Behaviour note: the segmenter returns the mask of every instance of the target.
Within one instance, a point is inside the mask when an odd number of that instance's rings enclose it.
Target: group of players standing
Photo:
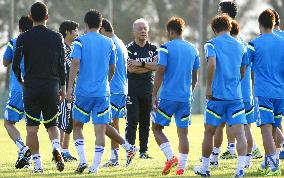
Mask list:
[[[20,36],[9,42],[4,56],[3,65],[7,66],[12,63],[13,71],[11,75],[10,94],[5,113],[5,126],[9,135],[19,148],[19,155],[15,168],[22,168],[29,165],[30,156],[34,163],[34,173],[42,173],[43,169],[40,154],[37,134],[39,125],[42,121],[48,132],[53,148],[53,158],[59,171],[64,170],[64,161],[72,161],[77,159],[70,155],[68,149],[70,134],[73,128],[73,136],[80,163],[74,172],[81,173],[88,167],[85,152],[83,126],[92,118],[96,138],[93,163],[88,173],[98,173],[105,145],[105,135],[112,139],[111,157],[104,167],[119,166],[118,157],[119,144],[126,150],[126,167],[131,163],[139,149],[135,146],[136,130],[139,122],[140,158],[151,158],[147,153],[150,122],[150,113],[152,113],[152,129],[157,143],[167,158],[162,174],[169,174],[172,168],[177,166],[176,175],[183,175],[186,168],[189,147],[188,138],[188,127],[191,123],[191,103],[192,93],[198,80],[198,70],[200,66],[199,52],[195,46],[183,38],[185,23],[183,19],[178,17],[171,17],[166,25],[169,41],[158,48],[148,41],[149,24],[145,19],[138,19],[133,24],[134,41],[126,46],[114,33],[112,25],[97,10],[89,10],[84,17],[87,33],[78,37],[78,24],[73,21],[64,21],[59,28],[61,35],[46,28],[48,13],[45,3],[37,2],[32,5],[30,17],[24,16],[19,20]],[[238,12],[236,6],[231,0],[219,3],[219,14],[212,19],[211,27],[216,37],[211,39],[204,45],[207,68],[205,127],[202,151],[201,166],[193,168],[195,173],[204,177],[210,177],[209,166],[217,167],[220,148],[223,138],[223,128],[227,124],[228,150],[222,157],[227,158],[239,157],[235,177],[243,177],[245,168],[249,168],[251,157],[262,158],[251,133],[250,124],[256,122],[261,129],[265,151],[265,157],[259,169],[265,176],[278,176],[282,174],[279,168],[279,153],[284,144],[284,139],[281,129],[281,120],[284,104],[284,69],[280,66],[284,65],[284,44],[283,33],[279,28],[279,16],[274,10],[268,9],[262,12],[258,19],[261,35],[248,43],[244,42],[239,35],[240,28],[237,21],[233,20]],[[169,126],[172,117],[175,118],[179,143],[179,156],[176,157],[166,136],[163,131],[164,126]],[[26,146],[14,124],[22,118],[25,112],[27,127],[27,135]],[[125,140],[119,133],[119,118],[127,118],[126,135]],[[153,71],[156,71],[153,86],[152,82]],[[235,138],[238,155],[235,155]],[[60,112],[58,108],[59,98],[61,102]],[[252,86],[254,90],[254,97],[252,97]],[[68,91],[65,97],[65,87]]]

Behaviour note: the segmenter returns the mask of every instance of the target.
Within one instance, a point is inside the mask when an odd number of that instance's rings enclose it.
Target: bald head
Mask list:
[[[148,37],[149,27],[148,21],[142,18],[135,20],[133,24],[133,34],[136,42],[139,41],[143,43],[147,41]]]
[[[142,18],[135,20],[133,24],[133,32],[138,31],[139,31],[139,28],[144,27],[145,27],[148,32],[149,30],[149,25],[148,21]]]

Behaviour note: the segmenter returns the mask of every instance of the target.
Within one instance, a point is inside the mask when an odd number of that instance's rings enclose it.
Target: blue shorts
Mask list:
[[[245,111],[243,101],[241,100],[226,101],[222,100],[208,100],[206,104],[206,109],[205,116],[204,120],[205,124],[211,125],[216,127],[222,123],[226,122],[230,126],[240,124],[247,124],[247,121],[245,115]]]
[[[73,119],[82,123],[88,123],[90,120],[90,116],[92,116],[93,125],[94,124],[107,124],[111,122],[111,109],[110,104],[109,97],[94,97],[76,96],[75,98],[75,102],[73,108]]]
[[[256,112],[257,116],[256,119],[257,126],[260,126],[266,124],[271,124],[275,127],[280,127],[282,119],[282,116],[284,104],[284,99],[274,99],[263,97],[255,97],[256,105]]]
[[[187,128],[191,123],[191,113],[190,102],[180,102],[161,99],[158,105],[158,109],[157,112],[153,113],[152,116],[152,120],[154,124],[157,124],[163,126],[169,126],[170,123],[173,116],[174,116],[177,128]]]
[[[22,92],[12,91],[10,91],[8,101],[6,105],[4,116],[4,119],[10,121],[14,122],[18,122],[23,118],[24,114],[23,94]]]
[[[110,102],[112,110],[112,117],[113,119],[124,118],[126,117],[126,95],[122,94],[111,94],[110,98]]]
[[[254,116],[254,106],[253,102],[244,102],[245,113],[247,122],[247,124],[250,124],[256,122],[256,118]]]

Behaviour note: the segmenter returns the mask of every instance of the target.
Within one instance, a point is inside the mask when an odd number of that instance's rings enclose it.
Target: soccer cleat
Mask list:
[[[84,170],[88,167],[87,163],[80,163],[77,168],[76,167],[75,173],[79,173],[79,174],[83,173]]]
[[[64,153],[62,153],[62,156],[64,160],[64,162],[68,162],[77,161],[77,158],[74,157],[68,152]]]
[[[128,167],[132,162],[135,156],[139,149],[140,148],[135,147],[137,146],[132,145],[130,149],[131,150],[127,150],[126,155],[126,167]]]
[[[29,161],[31,156],[31,152],[29,148],[29,147],[26,146],[22,148],[19,153],[18,158],[15,165],[16,169],[20,169],[24,167],[28,164],[29,164]]]
[[[43,171],[44,173],[43,168],[39,167],[41,168],[34,168],[32,172],[32,173],[37,174],[43,173]]]
[[[163,175],[165,175],[169,174],[172,168],[178,165],[178,158],[174,156],[172,158],[166,162],[162,172]]]
[[[280,151],[279,155],[279,159],[284,159],[284,150]]]
[[[54,161],[56,165],[58,171],[62,172],[64,169],[64,161],[62,156],[60,152],[56,149],[54,149],[52,153],[53,155]]]
[[[236,159],[237,157],[237,155],[236,154],[232,154],[228,151],[224,152],[220,157],[220,159],[225,159],[223,160],[230,159]]]
[[[217,168],[218,166],[218,161],[212,162],[214,161],[210,161],[210,166],[213,168]]]
[[[250,163],[246,163],[244,167],[245,169],[249,169],[251,167]]]
[[[183,169],[179,169],[176,171],[176,175],[183,175],[185,170]]]
[[[244,170],[237,170],[235,173],[234,177],[236,178],[240,178],[244,177]]]
[[[150,157],[148,153],[144,152],[146,153],[140,153],[139,158],[144,159],[152,159],[152,157]]]
[[[98,168],[99,167],[95,168],[90,167],[88,173],[91,174],[97,174],[98,172]]]
[[[281,176],[281,171],[282,170],[278,169],[274,171],[273,171],[270,169],[269,168],[264,176],[266,177],[267,176],[271,176],[276,177]]]
[[[103,167],[118,167],[119,165],[119,164],[118,160],[110,160],[104,164]]]
[[[198,175],[199,175],[203,177],[210,177],[210,171],[205,171],[200,167],[199,166],[195,166],[193,169],[193,170],[197,176]]]
[[[259,159],[263,157],[259,149],[258,148],[254,150],[253,149],[252,155],[252,159]],[[284,157],[284,152],[283,155]]]

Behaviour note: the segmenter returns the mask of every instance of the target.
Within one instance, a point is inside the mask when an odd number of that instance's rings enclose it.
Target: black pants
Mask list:
[[[135,144],[137,126],[139,122],[139,137],[140,149],[140,153],[145,153],[148,149],[148,144],[150,121],[150,114],[152,107],[152,96],[151,94],[147,94],[143,95],[139,94],[141,95],[128,95],[127,102],[127,116],[126,133],[126,137],[127,141],[131,144]]]
[[[26,114],[26,118],[27,126],[39,126],[42,121],[47,129],[53,126],[57,126],[58,113],[59,95],[59,84],[54,84],[56,85],[46,85],[45,87],[33,88],[29,88],[25,87],[24,90],[24,105]]]

